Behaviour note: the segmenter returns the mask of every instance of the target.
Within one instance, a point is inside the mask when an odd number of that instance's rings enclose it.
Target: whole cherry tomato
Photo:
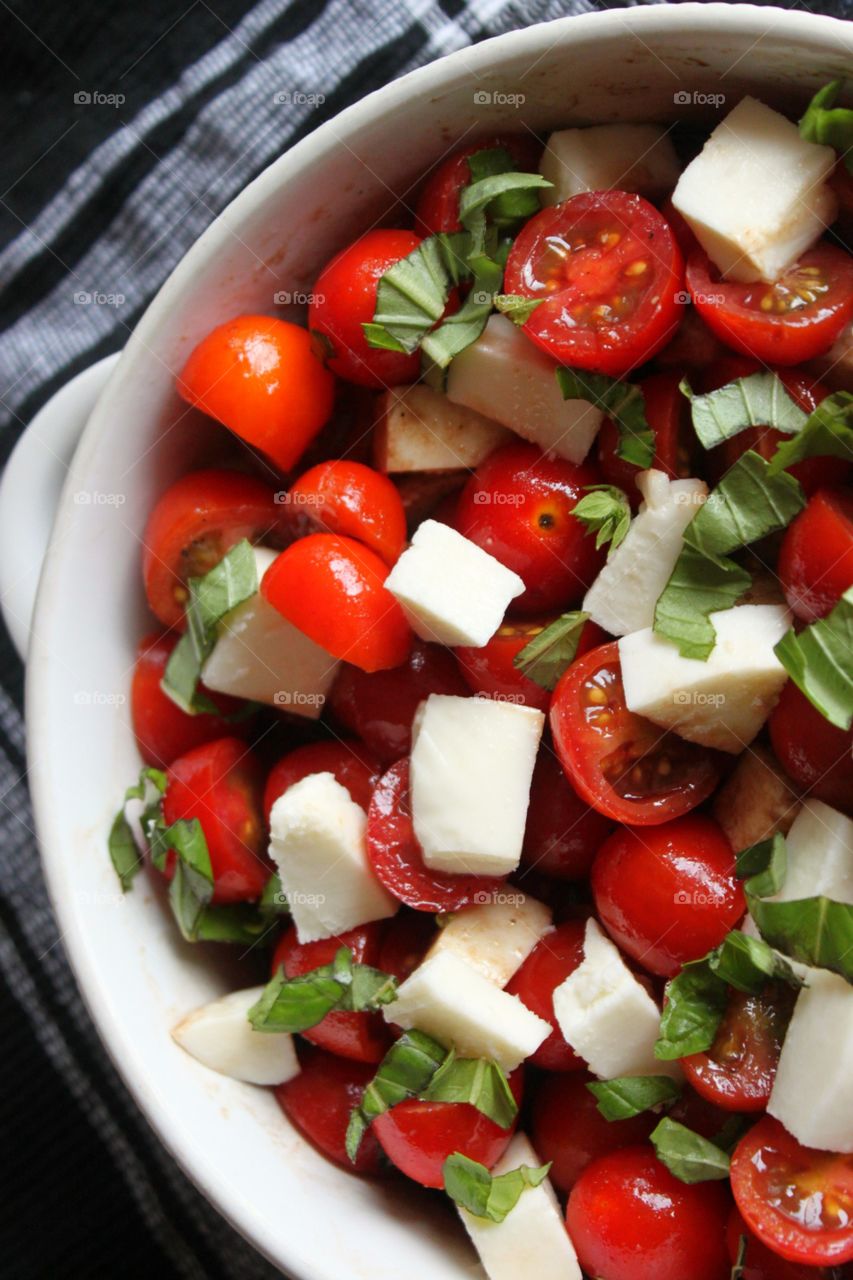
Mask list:
[[[845,731],[832,725],[811,703],[793,682],[789,681],[784,687],[780,699],[769,720],[769,732],[774,751],[785,771],[814,797],[847,812],[853,810],[853,728]]]
[[[741,1112],[761,1111],[766,1108],[775,1076],[785,1031],[793,1009],[794,995],[791,988],[780,984],[774,984],[760,994],[754,995],[731,989],[728,1006],[711,1047],[707,1052],[691,1055],[681,1061],[686,1078],[697,1092],[723,1109]]]
[[[778,572],[788,604],[798,618],[809,623],[827,615],[853,583],[853,490],[823,489],[812,496],[807,505],[786,529],[778,560]]]
[[[341,460],[321,463],[302,474],[287,493],[289,515],[300,534],[321,530],[358,539],[392,566],[404,548],[406,540],[406,517],[400,493],[388,477],[361,463]]]
[[[474,692],[489,696],[499,695],[546,712],[551,700],[550,692],[523,674],[514,664],[516,658],[527,645],[557,618],[553,616],[542,618],[507,619],[484,647],[461,646],[454,649],[464,680]],[[583,627],[577,649],[577,656],[604,642],[607,634],[589,619]]]
[[[311,774],[329,772],[349,791],[352,799],[366,811],[369,805],[373,789],[381,773],[381,763],[358,741],[322,741],[306,744],[289,752],[274,765],[267,778],[264,794],[264,811],[268,823],[273,804],[288,788]]]
[[[459,218],[459,199],[462,189],[472,181],[472,174],[468,161],[471,156],[482,151],[501,148],[508,151],[519,172],[537,172],[541,145],[529,134],[517,135],[506,135],[480,140],[453,153],[444,159],[429,173],[421,189],[416,205],[416,230],[425,237],[441,232],[455,232],[462,230]]]
[[[335,1056],[309,1044],[300,1043],[298,1052],[302,1069],[297,1076],[274,1090],[277,1101],[293,1125],[328,1159],[349,1171],[366,1176],[380,1174],[382,1167],[382,1152],[374,1135],[369,1131],[363,1138],[354,1165],[346,1153],[346,1134],[352,1110],[360,1105],[365,1088],[375,1076],[375,1065],[353,1061]]]
[[[542,938],[507,985],[506,990],[517,997],[532,1011],[551,1025],[551,1034],[528,1060],[532,1064],[552,1071],[571,1071],[583,1069],[584,1063],[567,1042],[556,1024],[553,1003],[553,991],[583,962],[585,922],[578,920],[570,920],[560,925]]]
[[[544,741],[539,749],[532,780],[522,855],[523,865],[557,879],[576,881],[585,878],[590,871],[596,852],[613,828],[613,822],[589,806],[572,787],[549,743]]]

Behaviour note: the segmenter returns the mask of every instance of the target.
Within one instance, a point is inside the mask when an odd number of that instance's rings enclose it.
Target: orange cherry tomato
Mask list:
[[[292,485],[287,496],[291,521],[301,534],[320,530],[357,538],[392,566],[403,551],[407,537],[405,511],[398,489],[386,476],[361,463],[338,460],[321,463],[307,471]]]

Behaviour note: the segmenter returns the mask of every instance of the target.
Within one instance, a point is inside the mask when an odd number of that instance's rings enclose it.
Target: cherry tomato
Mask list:
[[[165,626],[183,629],[185,608],[188,597],[187,582],[190,577],[202,576],[217,564],[231,547],[246,537],[253,543],[270,540],[275,544],[281,540],[282,507],[276,504],[272,490],[259,480],[236,471],[220,470],[203,470],[190,473],[172,484],[159,499],[148,520],[143,536],[143,579],[149,608]]]
[[[557,1026],[553,1005],[553,992],[583,961],[585,921],[570,919],[542,938],[509,982],[506,989],[509,993],[518,996],[527,1007],[552,1026],[551,1034],[528,1060],[532,1064],[552,1071],[571,1071],[583,1069],[583,1061],[568,1044]]]
[[[561,880],[581,880],[588,875],[597,850],[612,830],[612,822],[587,804],[576,792],[565,775],[548,742],[541,744],[533,773],[522,854],[522,865]]]
[[[763,1111],[767,1106],[787,1025],[793,1009],[793,993],[790,987],[774,984],[758,996],[734,990],[730,992],[728,1006],[712,1046],[707,1052],[692,1055],[682,1060],[685,1076],[697,1092],[723,1109],[741,1112]]]
[[[390,566],[396,562],[406,543],[406,518],[400,494],[389,478],[362,463],[339,460],[321,463],[307,471],[292,485],[287,496],[289,512],[300,533],[313,532],[318,529],[356,538],[376,553]]]
[[[714,1142],[732,1119],[731,1112],[723,1110],[715,1103],[695,1091],[689,1084],[685,1084],[680,1096],[669,1109],[668,1114],[670,1118],[708,1139]]]
[[[661,1118],[650,1111],[626,1120],[608,1121],[599,1112],[596,1099],[586,1086],[596,1078],[583,1070],[569,1074],[546,1074],[538,1083],[532,1106],[531,1116],[533,1145],[541,1161],[551,1163],[550,1179],[559,1191],[568,1194],[582,1172],[592,1160],[616,1150],[645,1141]]]
[[[735,855],[725,833],[713,819],[702,815],[690,814],[652,828],[620,827],[606,840],[597,853],[591,875],[593,894],[599,919],[620,947],[652,973],[672,977],[685,963],[699,958],[720,943],[746,911],[743,889],[735,874]]]
[[[683,286],[683,257],[669,224],[655,208],[641,196],[618,191],[581,193],[530,218],[510,249],[503,288],[509,293],[542,300],[523,327],[530,338],[560,363],[618,377],[650,359],[674,333],[681,315],[677,295]]]
[[[263,597],[287,619],[335,657],[346,660],[368,672],[395,667],[408,659],[414,637],[400,606],[384,585],[390,569],[377,554],[352,538],[331,534],[314,534],[295,542],[277,557],[265,574],[260,587]]]
[[[762,1244],[749,1230],[735,1206],[730,1213],[727,1229],[727,1243],[730,1260],[734,1265],[739,1255],[741,1237],[746,1237],[747,1244],[741,1280],[833,1280],[826,1268],[816,1268],[788,1262]]]
[[[229,720],[228,716],[236,716],[244,704],[239,700],[211,692],[201,686],[201,691],[221,709],[220,717],[210,713],[188,714],[176,705],[161,689],[161,681],[169,658],[178,640],[177,635],[156,633],[145,637],[140,643],[131,684],[131,711],[134,730],[140,755],[146,764],[166,768],[174,759],[205,743],[227,735],[240,736],[248,733],[252,725],[252,718]]]
[[[505,621],[484,647],[459,646],[455,651],[463,677],[472,691],[488,696],[500,695],[511,698],[536,709],[547,711],[551,698],[550,692],[521,673],[514,665],[514,660],[530,641],[557,619],[553,615],[542,619],[528,618]],[[589,619],[582,630],[577,651],[579,655],[603,642],[607,634]]]
[[[293,1125],[327,1158],[348,1171],[368,1176],[381,1172],[383,1160],[381,1149],[372,1132],[365,1134],[354,1165],[349,1159],[345,1145],[346,1132],[352,1110],[360,1104],[364,1090],[375,1074],[375,1065],[340,1058],[308,1044],[300,1043],[298,1052],[302,1070],[297,1076],[274,1090],[277,1101]]]
[[[369,674],[348,663],[343,664],[329,695],[329,706],[336,717],[349,731],[355,733],[387,766],[410,751],[412,722],[419,704],[432,693],[465,696],[469,691],[453,655],[442,646],[415,640],[409,657],[402,665],[389,670]]]
[[[289,752],[274,765],[267,778],[264,794],[264,808],[267,824],[274,803],[288,788],[311,774],[329,772],[348,790],[353,800],[367,811],[373,789],[381,773],[381,763],[358,741],[322,741],[306,744]]]
[[[480,140],[453,153],[439,163],[425,180],[416,204],[416,230],[424,237],[441,232],[454,232],[462,229],[459,219],[459,198],[461,191],[472,179],[468,158],[481,151],[500,148],[508,151],[519,172],[537,172],[541,146],[530,134],[502,136]]]
[[[402,907],[388,923],[383,938],[378,967],[382,972],[393,974],[401,984],[420,964],[436,935],[435,919],[429,914]]]
[[[440,1189],[444,1186],[442,1168],[447,1156],[458,1152],[489,1167],[494,1165],[506,1149],[515,1130],[515,1123],[508,1129],[503,1129],[474,1107],[465,1103],[421,1101],[412,1098],[394,1106],[373,1120],[373,1132],[387,1156],[400,1171],[423,1186]],[[521,1100],[523,1084],[523,1069],[519,1068],[509,1076],[509,1082],[517,1101]]]
[[[587,487],[601,481],[597,468],[587,464],[578,465],[543,455],[536,446],[514,442],[495,451],[474,472],[460,496],[456,519],[457,530],[519,575],[525,583],[525,592],[511,603],[512,612],[534,613],[571,607],[579,601],[604,563],[605,551],[595,549],[595,539],[572,512]]]
[[[433,872],[425,866],[421,849],[415,837],[409,799],[409,762],[406,758],[390,768],[380,780],[373,794],[368,814],[367,841],[368,859],[379,881],[397,899],[416,910],[437,913],[451,912],[475,902],[482,902],[503,890],[506,881],[491,877]]]
[[[773,1118],[766,1115],[741,1139],[731,1159],[731,1186],[740,1213],[759,1240],[786,1260],[812,1266],[837,1265],[853,1260],[853,1155],[842,1155],[805,1148]]]
[[[163,817],[168,826],[180,819],[198,819],[205,835],[214,879],[213,903],[228,903],[258,899],[273,869],[266,859],[261,799],[262,778],[258,761],[242,741],[233,737],[225,737],[198,747],[172,762],[168,772],[168,784],[163,800]],[[166,865],[167,879],[174,874],[174,857],[170,855]]]
[[[219,421],[247,443],[263,452],[282,471],[290,470],[330,416],[334,399],[334,380],[317,355],[307,329],[281,319],[259,315],[243,315],[213,329],[192,351],[178,379],[178,390],[185,401]]]
[[[421,238],[408,230],[376,229],[366,233],[336,256],[325,266],[317,280],[308,312],[309,328],[325,337],[331,345],[332,353],[327,362],[332,371],[349,382],[381,389],[417,380],[420,356],[373,348],[368,345],[362,326],[373,321],[376,308],[377,288],[381,276],[399,261],[414,251],[421,242]]]
[[[687,285],[697,309],[707,324],[728,346],[763,363],[788,366],[800,364],[828,351],[853,315],[853,260],[845,251],[822,242],[808,252],[776,282],[747,284],[721,280],[701,249],[691,255],[687,269]]]
[[[853,810],[853,729],[845,731],[834,726],[822,716],[793,682],[789,681],[784,687],[780,699],[769,720],[770,736],[774,751],[785,771],[814,797],[845,811]]]
[[[298,939],[295,927],[288,929],[281,938],[274,952],[271,971],[274,976],[281,967],[288,978],[299,977],[333,961],[338,950],[343,947],[350,948],[355,962],[378,967],[384,927],[374,922],[332,938],[301,944]],[[325,1016],[320,1023],[302,1033],[305,1039],[332,1053],[358,1062],[377,1063],[383,1058],[391,1042],[391,1037],[381,1013],[333,1011]]]
[[[674,733],[664,733],[656,726],[625,708],[617,643],[613,641],[584,655],[570,666],[560,680],[553,694],[550,717],[555,746],[565,773],[580,796],[599,812],[615,820],[642,826],[656,825],[680,816],[708,798],[719,779],[719,765],[713,752],[687,742]]]
[[[645,378],[639,384],[644,396],[646,418],[655,435],[655,454],[652,466],[656,469],[663,471],[673,479],[690,475],[691,469],[685,440],[688,402],[680,389],[681,373],[665,371]],[[636,478],[644,468],[618,457],[619,431],[612,419],[605,419],[598,434],[598,456],[604,479],[624,491],[634,506],[640,502],[640,493],[636,486]]]
[[[594,1160],[581,1174],[568,1197],[567,1226],[584,1271],[600,1280],[729,1280],[730,1271],[725,1243],[725,1230],[730,1200],[719,1181],[688,1185],[678,1180],[657,1160],[650,1145],[639,1145],[618,1150]]]
[[[827,615],[853,583],[853,492],[839,489],[824,489],[812,496],[806,507],[787,528],[781,546],[778,564],[778,572],[788,604],[799,619],[809,623]]]

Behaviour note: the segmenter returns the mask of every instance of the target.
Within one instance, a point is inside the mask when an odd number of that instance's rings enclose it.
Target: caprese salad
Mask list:
[[[110,855],[125,890],[146,865],[188,943],[233,943],[246,961],[246,987],[188,1015],[172,1034],[204,1067],[273,1090],[289,1120],[330,1160],[362,1177],[405,1177],[453,1201],[491,1280],[838,1280],[853,1264],[853,398],[853,260],[843,241],[852,217],[853,111],[840,107],[837,82],[817,94],[799,125],[747,96],[697,145],[662,125],[616,124],[487,138],[453,152],[426,175],[407,226],[371,228],[323,267],[310,295],[306,324],[270,314],[227,317],[194,347],[176,379],[179,396],[195,410],[212,465],[183,475],[159,497],[144,532],[143,585],[157,628],[141,642],[132,683],[132,722],[144,764],[109,832]]]

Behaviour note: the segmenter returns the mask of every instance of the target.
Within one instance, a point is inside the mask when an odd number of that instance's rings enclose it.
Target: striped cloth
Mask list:
[[[0,0],[5,14],[2,69],[5,168],[0,203],[0,321],[3,327],[0,457],[5,458],[25,421],[68,376],[121,345],[148,301],[201,231],[244,185],[282,150],[353,101],[411,68],[495,33],[597,6],[586,0],[263,0],[247,9],[247,0],[188,0],[188,8],[161,0],[123,7],[98,2],[28,6],[21,0]],[[152,1280],[257,1280],[277,1274],[205,1203],[153,1137],[103,1052],[67,967],[41,878],[26,787],[20,665],[5,633],[0,636],[0,959],[4,982],[0,990],[0,1130],[4,1158],[0,1202],[0,1273],[12,1280]],[[844,0],[820,7],[846,17]]]

